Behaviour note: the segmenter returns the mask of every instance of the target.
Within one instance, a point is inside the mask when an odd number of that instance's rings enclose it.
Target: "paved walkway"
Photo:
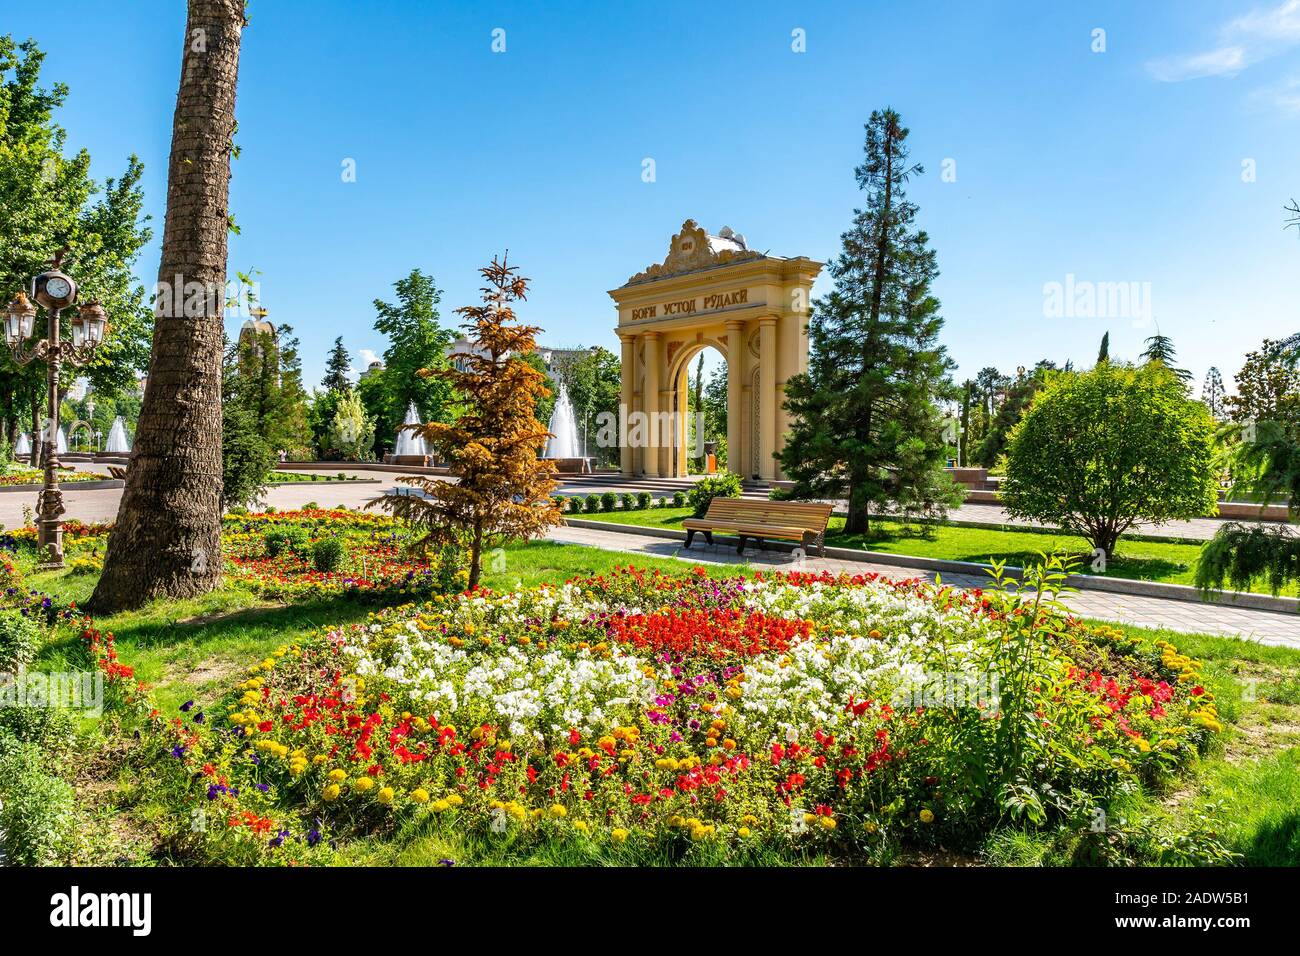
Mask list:
[[[1082,616],[1143,626],[1187,632],[1232,636],[1300,649],[1300,615],[1088,590],[1066,595],[1062,601]],[[547,534],[550,540],[630,553],[700,563],[746,564],[756,568],[793,568],[790,556],[784,553],[747,551],[745,558],[738,558],[733,547],[711,546],[698,542],[687,552],[680,541],[627,533],[565,526]],[[806,558],[800,566],[803,570],[858,573],[875,572],[894,579],[923,578],[934,580],[933,571],[828,558]],[[984,576],[944,574],[943,581],[958,587],[987,587],[988,579]]]
[[[1210,604],[1123,595],[1097,591],[1083,591],[1068,596],[1065,602],[1079,613],[1090,617],[1152,627],[1164,627],[1179,631],[1228,635],[1300,648],[1300,615],[1225,607]],[[694,563],[738,563],[734,548],[710,547],[699,542],[686,554],[678,541],[619,532],[565,527],[552,531],[551,539],[619,551],[685,560]],[[272,487],[267,491],[267,503],[281,510],[296,508],[313,501],[324,507],[339,505],[358,508],[396,484],[396,474],[340,468],[346,475],[379,480],[360,483],[308,482]],[[75,485],[64,485],[67,517],[89,522],[115,520],[121,489],[77,490]],[[833,559],[808,558],[804,566],[811,570],[863,572],[874,571],[893,578],[934,577],[930,571]],[[22,505],[35,508],[35,492],[0,492],[0,525],[13,528],[23,523]],[[790,558],[783,553],[750,551],[745,560],[754,567],[790,567]],[[983,577],[944,574],[944,581],[959,586],[984,586],[988,581]],[[77,463],[82,469],[104,471],[91,463]]]

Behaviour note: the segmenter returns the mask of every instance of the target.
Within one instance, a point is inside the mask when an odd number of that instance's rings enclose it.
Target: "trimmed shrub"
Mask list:
[[[613,491],[608,491],[601,494],[601,506],[603,511],[608,512],[612,512],[616,509],[617,501],[617,496]]]
[[[699,480],[683,498],[683,506],[688,501],[696,517],[703,517],[707,511],[710,503],[714,497],[740,498],[741,494],[741,477],[735,473],[725,472]]]
[[[647,509],[651,507],[652,497],[649,492],[642,491],[636,495],[637,505],[638,509]]]
[[[314,544],[312,555],[313,565],[318,572],[325,573],[335,571],[341,566],[344,555],[343,543],[337,538],[330,537],[321,539]]]
[[[585,499],[585,511],[589,513],[594,513],[599,510],[601,503],[601,499],[599,495],[593,494],[588,494]]]
[[[686,494],[682,491],[676,491],[672,497],[672,506],[675,508],[680,508],[686,506]]]
[[[621,503],[622,510],[629,511],[635,509],[635,496],[630,493],[623,493],[619,496]]]

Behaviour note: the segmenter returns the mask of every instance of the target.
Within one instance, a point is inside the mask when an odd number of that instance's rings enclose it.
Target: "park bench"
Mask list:
[[[743,553],[747,539],[754,539],[756,546],[761,548],[765,539],[796,540],[806,549],[816,548],[821,555],[825,554],[824,536],[834,506],[829,503],[748,500],[739,498],[714,497],[704,517],[684,519],[683,527],[687,529],[686,548],[690,547],[696,532],[702,533],[707,543],[713,544],[712,531],[728,531],[738,536],[737,554]]]
[[[126,468],[118,465],[110,465],[106,467],[112,479],[125,480],[126,478]]]

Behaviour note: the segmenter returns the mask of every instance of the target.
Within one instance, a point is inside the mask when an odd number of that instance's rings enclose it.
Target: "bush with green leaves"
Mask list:
[[[617,501],[617,495],[611,491],[606,491],[600,495],[602,510],[606,512],[612,512],[616,509]]]
[[[619,495],[622,509],[625,511],[629,511],[635,509],[635,495],[626,492]]]
[[[637,493],[636,497],[638,509],[647,509],[651,507],[652,501],[652,496],[649,492],[644,491]]]
[[[15,673],[23,669],[31,662],[43,639],[43,630],[40,624],[30,616],[14,611],[5,611],[0,617],[0,673]]]
[[[688,493],[677,492],[674,496],[674,507],[684,507],[688,501],[695,517],[703,517],[707,511],[711,501],[716,497],[740,498],[742,488],[740,475],[730,472],[723,472],[697,481]]]
[[[75,791],[68,782],[43,772],[49,758],[39,746],[31,743],[19,743],[5,748],[0,758],[0,843],[9,866],[52,866],[66,862],[72,850],[76,823]]]
[[[266,552],[268,557],[273,558],[277,557],[286,550],[295,555],[304,556],[308,551],[310,544],[306,531],[299,527],[291,526],[274,530],[266,534],[265,539]]]
[[[1156,524],[1213,514],[1217,499],[1214,437],[1215,423],[1204,403],[1189,398],[1180,380],[1158,363],[1136,368],[1103,362],[1090,371],[1055,375],[1045,385],[1009,438],[1006,479],[1000,488],[1002,503],[1012,517],[1036,520],[1082,536],[1109,558],[1120,536],[1137,522]]]
[[[601,497],[596,494],[588,494],[585,499],[585,511],[589,513],[595,513],[600,509],[601,503]]]
[[[313,547],[312,556],[313,566],[318,572],[325,573],[333,572],[341,566],[344,556],[344,548],[342,543],[338,538],[328,537],[317,541]]]
[[[567,512],[568,497],[564,495],[554,495],[553,499],[558,510],[562,513]]]

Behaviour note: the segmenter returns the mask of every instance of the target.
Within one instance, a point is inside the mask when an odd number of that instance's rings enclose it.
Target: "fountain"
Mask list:
[[[119,416],[114,419],[108,435],[104,451],[110,453],[126,454],[130,452],[130,446],[127,439],[123,418]]]
[[[392,460],[397,464],[426,464],[429,453],[423,437],[407,429],[398,429]],[[403,425],[413,425],[422,423],[414,402],[410,402]]]
[[[24,432],[19,435],[14,447],[13,452],[16,457],[21,456],[30,456],[31,452],[31,441],[29,435]]]
[[[68,450],[66,433],[64,428],[61,427],[57,432],[56,447],[56,453],[60,455],[66,454]]]
[[[584,457],[578,435],[574,411],[565,386],[562,382],[548,428],[551,434],[543,453],[543,458],[556,461],[558,472],[590,472],[590,459]]]

